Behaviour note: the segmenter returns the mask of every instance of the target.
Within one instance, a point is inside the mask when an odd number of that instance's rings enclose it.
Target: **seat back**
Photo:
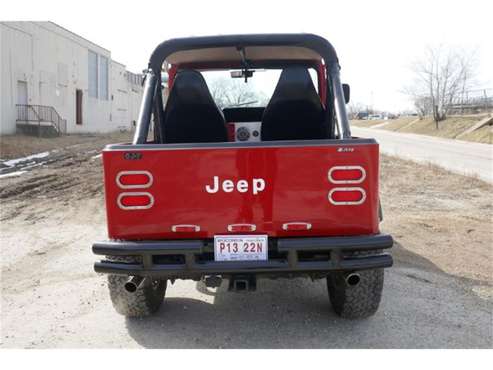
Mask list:
[[[328,130],[325,124],[325,112],[311,78],[307,69],[299,66],[286,67],[281,74],[273,95],[266,108],[262,117],[261,138],[264,141],[281,140],[298,140],[325,139],[329,138]]]
[[[189,143],[222,142],[228,141],[227,135],[227,131],[223,114],[214,101],[203,77],[198,71],[190,70],[184,70],[177,73],[167,101],[164,113],[164,141],[167,143]]]

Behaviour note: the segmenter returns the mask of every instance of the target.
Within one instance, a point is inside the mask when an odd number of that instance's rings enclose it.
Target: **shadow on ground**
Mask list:
[[[308,279],[276,280],[259,280],[257,291],[252,293],[228,293],[226,281],[216,290],[207,289],[201,282],[181,282],[181,290],[195,290],[194,294],[197,298],[167,298],[157,315],[143,319],[126,319],[128,333],[141,345],[148,348],[408,348],[492,347],[491,317],[492,307],[491,302],[481,300],[470,292],[468,285],[474,283],[448,275],[426,259],[410,252],[397,243],[393,251],[395,266],[387,271],[382,303],[376,315],[365,320],[344,320],[335,315],[331,308],[324,279],[313,282]]]

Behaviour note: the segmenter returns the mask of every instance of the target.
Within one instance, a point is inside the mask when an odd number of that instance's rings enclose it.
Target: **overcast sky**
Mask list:
[[[404,1],[352,1],[348,0],[312,2],[306,1],[260,1],[254,0],[232,1],[179,1],[146,1],[142,0],[126,1],[34,1],[16,0],[2,3],[1,20],[50,20],[110,50],[114,59],[126,65],[129,70],[138,72],[145,68],[150,54],[159,42],[174,37],[240,33],[288,32],[308,32],[318,34],[326,38],[334,45],[340,59],[342,79],[352,86],[352,100],[373,105],[377,108],[395,111],[411,107],[407,97],[398,92],[413,78],[409,69],[411,63],[422,55],[425,47],[442,43],[457,47],[477,49],[478,63],[478,78],[482,86],[493,88],[493,49],[491,19],[493,8],[490,0],[445,1],[420,0]]]

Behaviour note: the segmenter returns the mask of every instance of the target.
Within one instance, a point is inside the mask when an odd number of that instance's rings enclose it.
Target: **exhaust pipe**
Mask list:
[[[345,281],[348,286],[352,287],[357,286],[360,282],[360,275],[357,273],[350,273],[345,277]]]
[[[124,285],[125,290],[130,293],[134,293],[143,283],[145,280],[145,278],[140,276],[131,276]]]

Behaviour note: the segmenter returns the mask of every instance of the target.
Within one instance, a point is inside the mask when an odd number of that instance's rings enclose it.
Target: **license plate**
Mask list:
[[[267,260],[268,252],[268,240],[267,235],[216,235],[214,238],[214,251],[215,261],[250,261],[254,260],[259,261]]]

